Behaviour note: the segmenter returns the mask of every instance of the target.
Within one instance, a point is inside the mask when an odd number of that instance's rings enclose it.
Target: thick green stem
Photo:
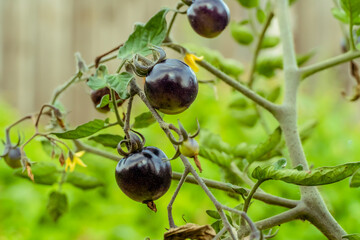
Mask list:
[[[296,103],[298,87],[300,82],[300,72],[297,65],[292,34],[289,23],[288,8],[288,0],[279,0],[277,3],[277,10],[280,33],[283,49],[283,61],[285,81],[285,97],[284,102],[279,111],[274,114],[281,126],[293,166],[301,164],[304,168],[304,170],[308,170],[308,165],[300,138],[297,126],[297,108]],[[316,227],[329,239],[341,239],[341,236],[346,233],[331,215],[328,210],[323,200],[316,187],[300,187],[301,193],[301,204],[303,208],[304,219],[308,220]]]

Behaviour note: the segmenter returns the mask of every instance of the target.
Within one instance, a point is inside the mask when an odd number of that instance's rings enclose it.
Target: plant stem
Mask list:
[[[124,59],[119,66],[116,72],[116,73],[120,73],[120,72],[122,68],[126,62]]]
[[[270,12],[268,16],[260,34],[257,40],[256,46],[254,54],[252,61],[251,68],[249,76],[248,84],[249,88],[251,88],[253,84],[254,80],[254,75],[256,67],[257,60],[260,52],[262,43],[266,32],[274,16],[274,12]]]
[[[247,174],[239,169],[235,162],[231,162],[230,167],[231,165],[231,171],[238,176],[238,177],[252,188],[255,184],[255,182],[250,179]],[[259,188],[260,191],[263,192],[264,192],[264,191]]]
[[[126,116],[124,130],[125,136],[126,134],[127,139],[130,139],[129,131],[130,129],[130,120],[132,105],[133,100],[133,96],[132,95],[129,99],[128,104]]]
[[[237,239],[235,231],[234,231],[226,217],[221,204],[220,204],[208,188],[204,182],[200,177],[196,171],[192,166],[187,158],[182,155],[180,155],[180,159],[181,159],[186,169],[188,169],[194,177],[203,190],[208,196],[215,206],[218,212],[221,217],[223,223],[229,232],[232,239],[235,240]],[[168,127],[168,124],[166,124],[155,110],[151,105],[146,97],[136,83],[134,79],[130,83],[131,91],[133,91],[138,94],[141,99],[145,104],[153,115],[156,120],[168,137],[171,133]],[[174,146],[175,148],[176,150],[176,146]]]
[[[295,56],[294,46],[292,34],[289,23],[288,8],[289,3],[288,0],[279,0],[277,3],[277,13],[283,50],[283,61],[285,80],[285,97],[283,105],[280,108],[274,115],[279,122],[283,132],[285,140],[293,166],[303,165],[304,170],[308,170],[308,165],[297,128],[297,110],[296,106],[297,92],[300,81],[300,72],[298,68]],[[324,202],[316,187],[309,187],[301,186],[300,189],[302,198],[301,199],[301,207],[304,219],[308,220],[315,226],[329,239],[341,239],[341,236],[345,234],[345,232],[328,211]],[[292,220],[287,212],[282,214],[289,217],[280,218],[288,221]],[[298,208],[294,208],[288,212],[294,211]],[[276,219],[275,215],[272,219]]]
[[[203,190],[213,203],[217,210],[220,216],[223,223],[224,227],[226,227],[230,235],[233,240],[237,240],[236,234],[229,222],[223,210],[223,206],[215,197],[207,187],[202,178],[198,175],[196,171],[192,166],[187,158],[182,155],[181,154],[180,158],[185,166],[185,167],[189,168],[189,170]]]
[[[293,200],[280,197],[271,195],[272,194],[265,193],[261,193],[255,192],[253,198],[261,201],[268,204],[288,208],[293,208],[297,206],[299,202],[298,200]],[[208,187],[224,191],[231,193],[239,194],[229,184],[213,180],[202,178],[204,182]],[[196,180],[193,176],[189,176],[185,179],[187,183],[197,184]],[[175,180],[179,180],[180,179],[182,175],[181,173],[173,172],[172,178]],[[244,189],[249,193],[250,193],[251,189],[242,188]]]
[[[223,227],[216,235],[213,239],[213,240],[217,240],[221,239],[221,236],[225,234],[227,230],[226,227]]]
[[[261,201],[268,204],[288,208],[293,208],[297,206],[299,201],[295,200],[288,199],[276,196],[266,193],[262,193],[254,192],[253,198]],[[79,140],[74,140],[74,142],[79,151],[84,150],[89,153],[104,157],[117,162],[122,158],[106,151],[101,150],[83,143]],[[202,178],[207,187],[231,193],[237,193],[229,184],[213,180],[207,179]],[[192,176],[187,176],[185,182],[194,184],[198,185],[196,179]],[[173,172],[172,177],[173,180],[180,180],[183,175],[183,173]],[[251,190],[244,188],[249,194]]]
[[[356,49],[355,46],[353,30],[353,13],[350,9],[349,13],[350,11],[349,22],[349,32],[350,46],[350,50],[354,50]]]
[[[67,175],[67,172],[64,170],[66,169],[62,170],[61,174],[61,178],[58,184],[58,191],[61,192],[63,183],[65,183]]]
[[[252,188],[246,199],[244,203],[244,204],[243,210],[246,214],[250,205],[251,200],[254,195],[256,191],[264,181],[265,180],[258,180]]]
[[[7,127],[5,131],[6,133],[6,140],[7,142],[11,142],[10,140],[10,136],[9,131],[10,133],[11,128],[24,121],[25,120],[30,119],[34,116],[32,115],[28,115],[26,116],[25,116],[20,119]]]
[[[298,219],[302,219],[302,215],[304,211],[303,207],[299,205],[299,206],[296,207],[285,211],[279,214],[259,221],[255,223],[256,228],[260,230],[264,230],[269,229],[273,227],[278,226],[284,223],[292,221]],[[240,238],[248,235],[250,231],[251,230],[247,227],[239,228],[238,235]]]
[[[110,91],[113,105],[117,121],[121,128],[122,127],[123,129],[124,125],[124,124],[120,117],[118,110],[118,107],[116,101],[115,92],[111,87]]]
[[[101,150],[83,143],[79,140],[73,140],[73,141],[75,145],[78,149],[79,150],[84,150],[87,152],[104,157],[112,160],[118,162],[122,158],[118,156],[113,154],[106,151]]]
[[[75,79],[81,78],[82,74],[83,73],[79,71],[79,72],[74,75],[70,80],[55,90],[55,92],[50,103],[52,104],[50,105],[54,105],[57,99],[61,94],[63,92],[77,80]]]
[[[249,217],[246,212],[237,210],[238,209],[233,209],[226,206],[222,206],[224,210],[226,210],[234,213],[237,214],[243,218],[241,219],[245,219],[245,220],[248,224],[251,230],[251,234],[249,238],[252,239],[259,239],[260,237],[260,232],[255,224]]]
[[[352,60],[360,57],[360,51],[356,50],[352,51],[349,51],[345,53],[335,57],[331,58],[319,63],[316,63],[312,65],[300,68],[301,75],[302,79],[304,79],[318,72],[332,67]]]
[[[179,12],[175,11],[172,17],[168,27],[165,39],[169,39],[169,36],[172,29],[172,27],[174,23],[178,13]],[[176,8],[176,10],[179,10],[183,5],[184,7],[184,3],[179,3]]]
[[[173,219],[172,212],[172,206],[182,186],[186,179],[186,178],[190,171],[189,170],[186,166],[182,175],[175,191],[167,207],[168,215],[168,219],[170,227],[171,228],[176,228],[176,226]]]
[[[275,104],[262,97],[255,92],[240,83],[212,65],[204,60],[200,60],[202,61],[197,61],[198,64],[212,74],[217,77],[224,82],[250,99],[264,108],[271,112],[275,112],[279,106]],[[180,53],[184,53],[189,52],[187,49],[177,44],[171,43],[172,42],[167,42],[165,46],[166,46]]]

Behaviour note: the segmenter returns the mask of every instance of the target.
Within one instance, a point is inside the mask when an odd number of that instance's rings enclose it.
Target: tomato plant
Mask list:
[[[298,127],[298,109],[299,87],[309,76],[349,61],[351,67],[350,73],[356,84],[353,95],[344,97],[352,103],[360,98],[360,81],[358,64],[353,60],[360,57],[359,44],[360,0],[340,0],[331,11],[334,17],[339,20],[344,30],[343,53],[332,58],[311,64],[307,63],[313,54],[299,55],[295,53],[289,8],[295,1],[283,0],[262,2],[255,0],[238,0],[240,8],[252,15],[256,9],[256,18],[243,19],[239,22],[232,21],[230,32],[236,43],[252,47],[252,60],[247,69],[237,60],[225,58],[220,52],[200,46],[175,42],[171,32],[180,15],[185,15],[195,33],[207,38],[221,37],[230,20],[230,10],[223,0],[181,0],[175,8],[163,8],[156,13],[144,24],[136,24],[132,34],[117,47],[95,58],[94,64],[86,64],[80,54],[76,53],[77,72],[68,82],[57,89],[48,104],[44,104],[38,113],[28,115],[9,125],[5,130],[4,152],[1,156],[17,176],[30,179],[33,183],[58,187],[50,193],[46,209],[55,222],[69,209],[67,190],[62,186],[68,184],[84,190],[104,187],[108,185],[96,177],[80,172],[79,167],[87,167],[88,161],[82,158],[86,153],[106,158],[117,163],[115,170],[115,179],[122,192],[134,201],[146,204],[153,212],[158,210],[154,202],[169,192],[171,181],[179,181],[171,196],[167,209],[167,219],[170,229],[164,232],[164,239],[266,239],[276,236],[270,232],[280,225],[296,220],[307,221],[319,230],[322,235],[329,239],[359,239],[360,233],[348,234],[331,213],[317,187],[321,185],[328,185],[350,178],[350,188],[360,187],[360,162],[345,162],[341,164],[310,168],[303,146],[304,141],[311,138],[312,131],[317,125],[313,122]],[[98,110],[108,113],[109,118],[91,120],[74,128],[68,126],[67,113],[59,98],[68,88],[79,82],[85,82],[92,90],[91,99]],[[205,211],[214,220],[203,226],[191,222],[182,226],[175,224],[173,209],[185,182],[196,183],[203,190],[195,194],[208,197],[214,208]],[[199,131],[207,120],[216,115],[229,117],[222,129],[236,136],[237,143],[228,143],[212,130]],[[57,163],[31,159],[25,153],[34,139],[40,139],[42,146],[50,151],[51,158],[59,159]],[[273,211],[261,220],[254,221],[250,209],[254,200],[270,205],[281,206],[283,211],[277,214]],[[26,120],[33,120],[33,134],[14,145],[10,139],[11,131]],[[217,111],[195,111],[200,108],[206,109],[209,99],[199,100],[199,96],[209,95],[217,102],[217,89],[225,86],[232,90],[219,92],[230,97],[229,103],[220,103]],[[264,182],[270,185],[281,182],[298,193],[297,197],[288,196],[280,192],[273,194],[262,189]],[[200,162],[215,164],[223,181],[201,178],[207,169]],[[160,139],[173,146],[174,156],[169,159],[165,153],[165,144],[145,146],[145,139]],[[230,206],[223,204],[211,189],[217,189],[225,192],[237,203]],[[198,123],[198,130],[191,136],[180,122],[185,119]],[[263,55],[263,50],[277,47],[281,42],[282,54],[274,57]],[[257,134],[256,126],[261,129],[265,137],[260,141],[248,141],[243,135]],[[279,31],[277,36],[268,36],[267,32],[276,16]],[[164,134],[150,134],[143,129],[155,123]],[[130,115],[138,111],[137,99],[147,110],[134,117]],[[109,70],[106,64],[111,61],[119,63],[116,71]],[[173,163],[182,165],[182,173],[171,170]],[[166,115],[176,115],[178,119],[178,128],[172,122],[172,118]],[[204,71],[214,79],[200,80]],[[173,51],[178,58],[167,58],[167,51]],[[44,116],[49,117],[46,127],[42,126]],[[94,167],[94,172],[101,171],[101,167]],[[222,125],[220,120],[213,125]],[[200,206],[188,206],[195,209]]]

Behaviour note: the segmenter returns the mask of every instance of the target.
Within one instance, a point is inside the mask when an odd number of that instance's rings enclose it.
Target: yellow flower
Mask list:
[[[203,56],[199,57],[196,56],[196,55],[188,53],[186,53],[184,59],[185,63],[191,67],[192,68],[194,72],[198,72],[199,70],[198,65],[197,67],[196,61],[200,61],[204,59],[204,57]]]
[[[68,171],[68,168],[70,168],[70,172],[73,172],[77,164],[83,167],[87,167],[87,165],[79,158],[82,157],[84,155],[85,151],[81,151],[76,153],[74,153],[72,161],[70,157],[67,158],[65,162],[65,171]]]

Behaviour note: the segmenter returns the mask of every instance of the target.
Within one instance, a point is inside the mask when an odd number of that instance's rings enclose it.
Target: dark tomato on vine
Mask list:
[[[167,157],[163,151],[155,147],[144,147],[140,152],[133,153],[119,161],[116,167],[115,175],[117,183],[120,188],[127,196],[136,201],[144,203],[148,203],[159,198],[166,193],[170,186],[172,173],[170,162],[166,161]]]
[[[100,89],[91,91],[91,98],[93,102],[95,107],[99,104],[100,104],[102,97],[106,95],[109,95],[109,99],[111,100],[111,96],[109,88],[105,87]],[[110,111],[109,105],[106,105],[106,106],[99,108],[95,108],[100,112],[101,112],[105,113]],[[116,104],[119,106],[121,106],[122,105],[124,101],[120,101]],[[116,92],[115,95],[116,100],[119,100],[120,98]]]
[[[229,22],[230,18],[230,14],[228,6],[221,0],[195,0],[192,4],[187,10],[187,14],[190,24],[194,30],[196,32],[200,35],[207,38],[213,38],[217,36],[225,29]]]
[[[8,147],[10,148],[6,149],[6,154],[4,155],[4,159],[7,165],[15,169],[15,168],[19,168],[22,166],[21,163],[21,152],[19,147]]]
[[[188,108],[196,98],[198,91],[198,84],[196,76],[192,69],[188,65],[181,61],[176,59],[167,59],[157,64],[156,64],[148,74],[145,80],[144,90],[147,98],[153,107],[166,114],[177,114],[182,112]]]

